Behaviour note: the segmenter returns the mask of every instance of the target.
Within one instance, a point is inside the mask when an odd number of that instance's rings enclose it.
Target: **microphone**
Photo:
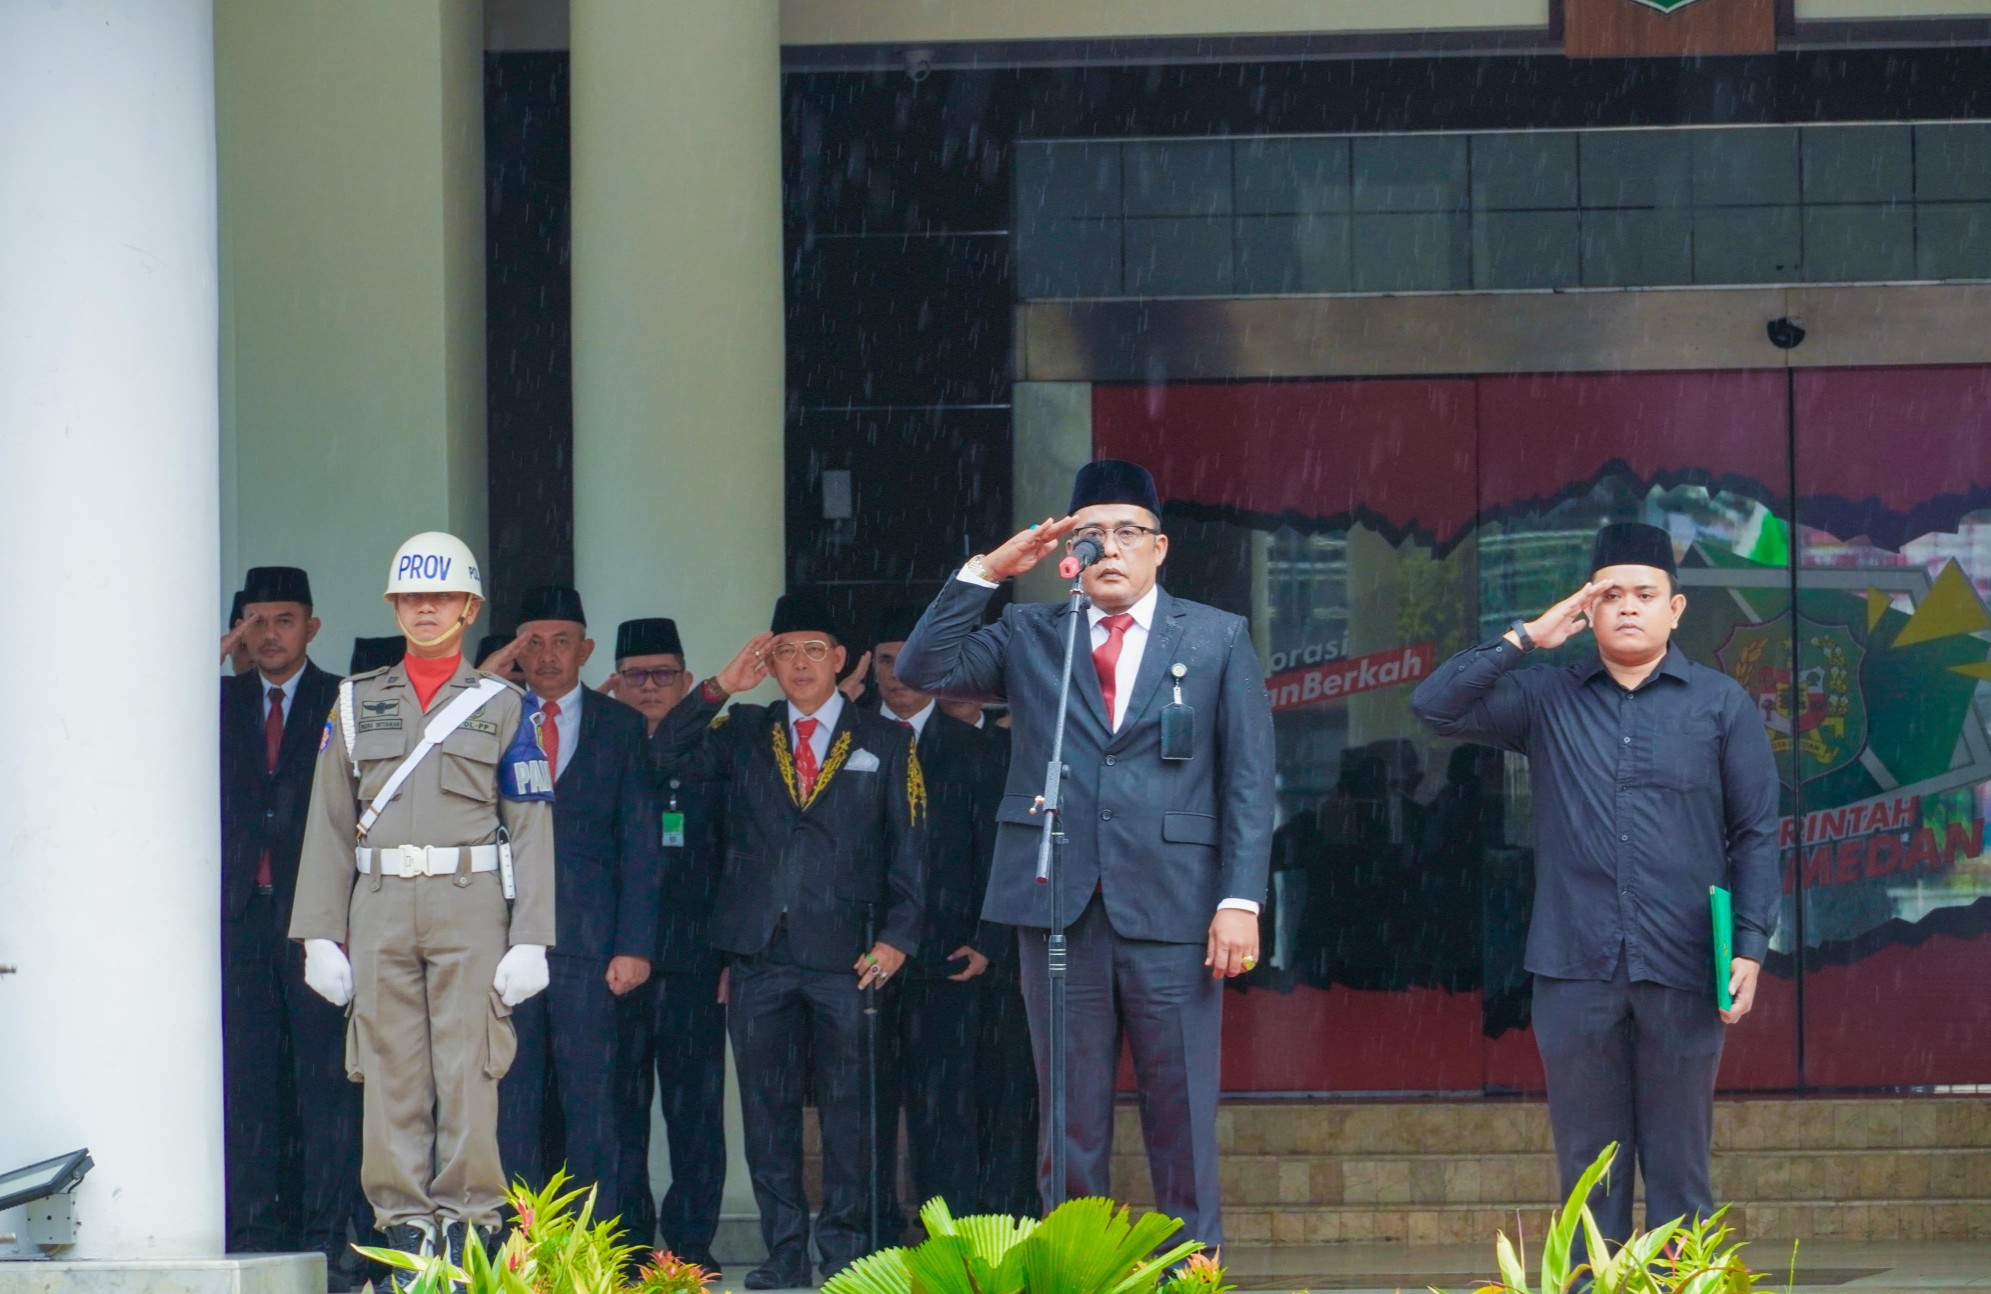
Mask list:
[[[1061,560],[1058,570],[1064,579],[1074,579],[1085,569],[1101,560],[1103,556],[1103,546],[1098,539],[1089,536],[1078,539],[1071,552]]]

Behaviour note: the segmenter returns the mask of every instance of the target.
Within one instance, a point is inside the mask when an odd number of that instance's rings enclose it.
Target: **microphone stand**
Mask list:
[[[1061,854],[1066,838],[1061,828],[1062,751],[1069,707],[1077,628],[1091,602],[1081,587],[1082,574],[1073,577],[1069,594],[1063,663],[1051,754],[1045,773],[1044,789],[1032,810],[1043,817],[1035,880],[1049,886],[1049,931],[1047,949],[1049,1090],[1048,1103],[1051,1156],[1050,1193],[1045,1202],[1047,1211],[1065,1202],[1067,1175],[1066,983],[1067,947],[1061,888]]]

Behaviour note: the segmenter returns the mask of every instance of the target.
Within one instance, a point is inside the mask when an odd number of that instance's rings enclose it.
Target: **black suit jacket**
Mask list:
[[[656,798],[662,811],[668,812],[673,799],[684,818],[685,844],[663,848],[654,968],[659,973],[715,973],[723,957],[711,945],[708,927],[725,849],[725,818],[727,803],[724,783],[670,776],[657,778]]]
[[[798,807],[775,757],[775,739],[787,740],[787,704],[734,706],[722,722],[713,722],[720,706],[701,685],[673,708],[652,738],[652,754],[659,775],[727,783],[727,846],[710,920],[710,942],[721,951],[748,956],[765,949],[786,909],[789,948],[797,964],[819,971],[845,971],[870,946],[866,941],[875,920],[875,937],[911,954],[921,933],[926,815],[924,782],[906,730],[845,703],[830,739],[830,752],[848,735],[849,756],[826,777],[809,808]]]
[[[222,901],[225,918],[240,917],[254,892],[258,860],[268,847],[278,927],[288,928],[319,740],[336,699],[340,678],[306,661],[285,721],[276,774],[266,773],[263,716],[267,686],[258,670],[220,680],[220,733],[222,832]]]
[[[619,954],[650,958],[654,948],[660,865],[660,820],[648,764],[645,725],[640,712],[613,698],[589,691],[581,700],[579,730],[567,769],[556,779],[554,806],[556,940],[551,955],[603,960]]]
[[[917,750],[929,793],[925,898],[925,931],[906,973],[923,978],[947,976],[965,969],[965,963],[946,960],[953,951],[966,944],[989,956],[1000,930],[979,920],[995,839],[995,812],[1002,793],[1007,751],[983,731],[934,709],[919,735]]]
[[[1274,810],[1275,743],[1264,679],[1243,618],[1160,592],[1139,670],[1120,729],[1111,730],[1090,660],[1088,625],[1080,620],[1066,738],[1060,886],[1064,922],[1075,921],[1098,885],[1113,929],[1126,939],[1203,943],[1218,903],[1228,897],[1264,902]],[[1013,746],[984,918],[1013,925],[1049,928],[1049,888],[1034,881],[1041,818],[1029,813],[1050,757],[1068,608],[1063,604],[1011,604],[996,623],[978,628],[992,590],[957,578],[948,580],[902,649],[894,669],[910,687],[945,697],[1010,703]],[[1169,762],[1160,759],[1160,714],[1172,697],[1163,675],[1182,663],[1181,696],[1195,710],[1192,758]]]

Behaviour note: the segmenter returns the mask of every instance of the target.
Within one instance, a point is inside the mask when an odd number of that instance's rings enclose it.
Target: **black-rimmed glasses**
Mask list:
[[[1088,538],[1103,545],[1109,534],[1118,549],[1131,549],[1143,542],[1146,537],[1162,533],[1158,528],[1148,527],[1132,523],[1124,523],[1108,529],[1100,526],[1087,526],[1073,532],[1071,537],[1072,543]]]
[[[670,688],[685,671],[681,669],[669,667],[659,667],[646,669],[622,669],[619,674],[620,682],[631,687],[642,687],[646,682],[660,688]]]

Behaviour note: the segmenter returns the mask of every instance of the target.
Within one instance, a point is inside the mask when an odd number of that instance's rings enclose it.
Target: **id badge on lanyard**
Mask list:
[[[686,842],[684,813],[680,811],[677,793],[680,783],[677,778],[670,781],[671,794],[666,807],[661,815],[661,828],[660,842],[663,848],[682,848]]]

